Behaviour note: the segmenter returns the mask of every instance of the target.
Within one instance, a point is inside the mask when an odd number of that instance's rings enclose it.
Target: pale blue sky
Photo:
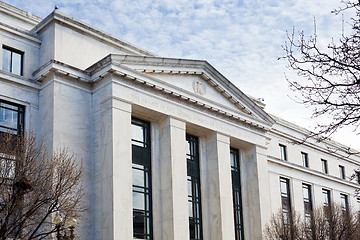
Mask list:
[[[92,25],[113,35],[162,56],[179,58],[202,59],[206,60],[245,93],[257,98],[264,98],[266,105],[265,111],[307,128],[311,128],[315,122],[310,119],[311,110],[307,109],[291,100],[289,96],[295,97],[294,93],[290,92],[284,76],[296,78],[295,74],[286,69],[286,60],[277,60],[285,54],[281,47],[286,39],[286,31],[292,31],[294,25],[296,33],[303,29],[307,35],[312,33],[314,24],[314,17],[316,17],[317,31],[320,42],[325,44],[330,41],[332,36],[337,39],[342,30],[341,17],[331,14],[332,10],[340,6],[340,0],[199,0],[99,0],[95,1],[87,0],[5,0],[5,2],[44,18],[53,11],[55,5],[59,5],[59,11]],[[334,137],[334,139],[351,146],[358,147],[354,142],[353,134],[348,131],[344,131]]]

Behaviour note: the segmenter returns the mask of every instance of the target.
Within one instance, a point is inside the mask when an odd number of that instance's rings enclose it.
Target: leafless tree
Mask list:
[[[308,218],[304,217],[301,218],[299,213],[293,213],[292,216],[293,221],[286,221],[281,210],[276,214],[273,215],[264,232],[264,239],[279,240],[356,240],[360,239],[360,230],[359,213],[352,210],[353,209],[344,210],[342,206],[333,203],[331,206],[317,208],[312,212]]]
[[[270,224],[266,226],[264,237],[265,239],[274,240],[274,239],[287,240],[300,239],[301,234],[302,234],[301,230],[302,224],[300,217],[296,212],[292,212],[291,217],[286,214],[284,214],[281,209],[278,213],[273,215],[271,219]]]
[[[65,220],[72,216],[79,217],[85,209],[81,201],[85,189],[81,186],[82,170],[82,165],[78,164],[74,156],[69,154],[66,150],[61,150],[53,154],[49,154],[43,142],[37,142],[35,135],[33,133],[29,133],[23,136],[18,136],[8,133],[1,133],[0,138],[0,240],[5,240],[9,238],[16,239],[43,239],[48,237],[56,231],[55,227],[52,223],[52,219],[56,213],[61,215]],[[61,225],[61,230],[65,230],[65,226]]]
[[[360,1],[354,0],[341,1],[343,7],[333,11],[334,14],[354,14],[350,21],[351,26],[351,30],[343,32],[339,40],[330,42],[324,49],[317,41],[318,37],[316,31],[316,26],[312,36],[306,38],[302,31],[297,37],[294,33],[289,34],[284,48],[286,55],[284,56],[288,61],[290,69],[293,69],[301,78],[297,80],[291,79],[287,79],[290,84],[291,89],[300,93],[299,99],[301,103],[314,107],[313,117],[325,116],[332,121],[324,124],[319,124],[315,135],[321,140],[328,137],[340,128],[346,126],[352,126],[356,132],[360,124],[360,41]]]

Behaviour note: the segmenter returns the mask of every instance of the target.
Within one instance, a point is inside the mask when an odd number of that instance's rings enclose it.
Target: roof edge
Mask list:
[[[105,40],[112,44],[129,52],[136,54],[148,56],[158,56],[151,52],[141,48],[135,45],[120,39],[112,35],[94,27],[86,23],[65,14],[57,10],[54,10],[44,19],[31,30],[32,32],[39,33],[44,29],[51,23],[55,21],[60,22],[63,24],[70,26],[77,29],[79,31],[92,36],[101,40]]]
[[[305,128],[293,123],[274,115],[270,114],[271,117],[275,120],[278,125],[288,128],[300,134],[308,136],[313,134],[313,132],[308,129]],[[350,147],[334,140],[328,139],[327,139],[319,141],[321,142],[332,147],[341,151],[346,151],[356,153],[354,155],[360,156],[359,151],[359,150]],[[272,128],[273,129],[269,131],[271,132],[275,132],[274,130],[276,129]],[[313,140],[318,141],[316,138],[312,137]]]
[[[10,15],[20,19],[24,21],[35,25],[41,22],[42,20],[42,18],[35,15],[28,11],[23,10],[18,8],[14,6],[1,1],[0,2],[0,11],[4,12]]]

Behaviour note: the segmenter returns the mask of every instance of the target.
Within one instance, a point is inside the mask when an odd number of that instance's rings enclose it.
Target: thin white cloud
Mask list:
[[[64,0],[60,1],[50,0],[25,1],[21,0],[4,0],[9,3],[43,17],[52,12],[56,3],[60,6],[59,10],[65,13],[95,26],[118,37],[163,56],[184,58],[205,59],[236,85],[244,92],[253,96],[265,98],[266,108],[269,112],[306,127],[309,125],[309,110],[293,102],[287,95],[295,96],[288,90],[288,85],[284,77],[284,71],[288,76],[296,77],[294,73],[289,72],[286,68],[286,61],[276,59],[284,54],[281,46],[286,39],[286,30],[291,31],[296,26],[295,32],[302,30],[307,34],[311,34],[313,30],[313,18],[316,17],[318,35],[321,37],[319,41],[325,46],[333,36],[338,37],[341,32],[341,16],[335,16],[329,12],[340,5],[340,0],[271,0],[267,1],[259,0],[153,0],[99,0],[95,1],[83,0]]]

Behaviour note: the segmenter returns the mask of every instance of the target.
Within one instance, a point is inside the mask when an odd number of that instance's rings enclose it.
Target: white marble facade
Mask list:
[[[25,107],[25,128],[34,130],[39,137],[43,137],[50,148],[67,147],[85,161],[85,173],[84,182],[87,186],[87,193],[84,200],[90,207],[78,231],[82,239],[133,239],[132,160],[132,145],[131,118],[137,118],[149,122],[151,135],[152,207],[153,240],[189,239],[189,222],[186,153],[186,134],[197,136],[199,140],[199,157],[201,188],[202,239],[235,239],[230,152],[230,147],[238,149],[240,154],[240,176],[242,200],[244,239],[258,239],[271,215],[281,207],[279,176],[290,180],[292,206],[296,211],[303,212],[302,183],[311,184],[314,204],[322,204],[322,188],[330,189],[334,201],[340,201],[340,193],[348,194],[351,206],[358,207],[354,191],[359,185],[354,181],[339,178],[338,165],[344,166],[348,176],[360,164],[358,156],[347,156],[338,151],[334,153],[327,151],[328,146],[339,148],[338,144],[330,142],[320,144],[310,141],[302,145],[294,145],[291,141],[300,139],[306,135],[307,131],[265,112],[262,104],[244,94],[206,61],[168,58],[161,57],[123,41],[68,16],[56,10],[43,20],[29,13],[0,2],[0,42],[4,46],[23,52],[23,76],[0,70],[0,100],[11,102]],[[321,173],[320,159],[327,159],[329,163],[329,174]],[[287,162],[280,159],[279,144],[287,146]],[[302,167],[301,152],[306,152],[309,157],[309,167]]]

